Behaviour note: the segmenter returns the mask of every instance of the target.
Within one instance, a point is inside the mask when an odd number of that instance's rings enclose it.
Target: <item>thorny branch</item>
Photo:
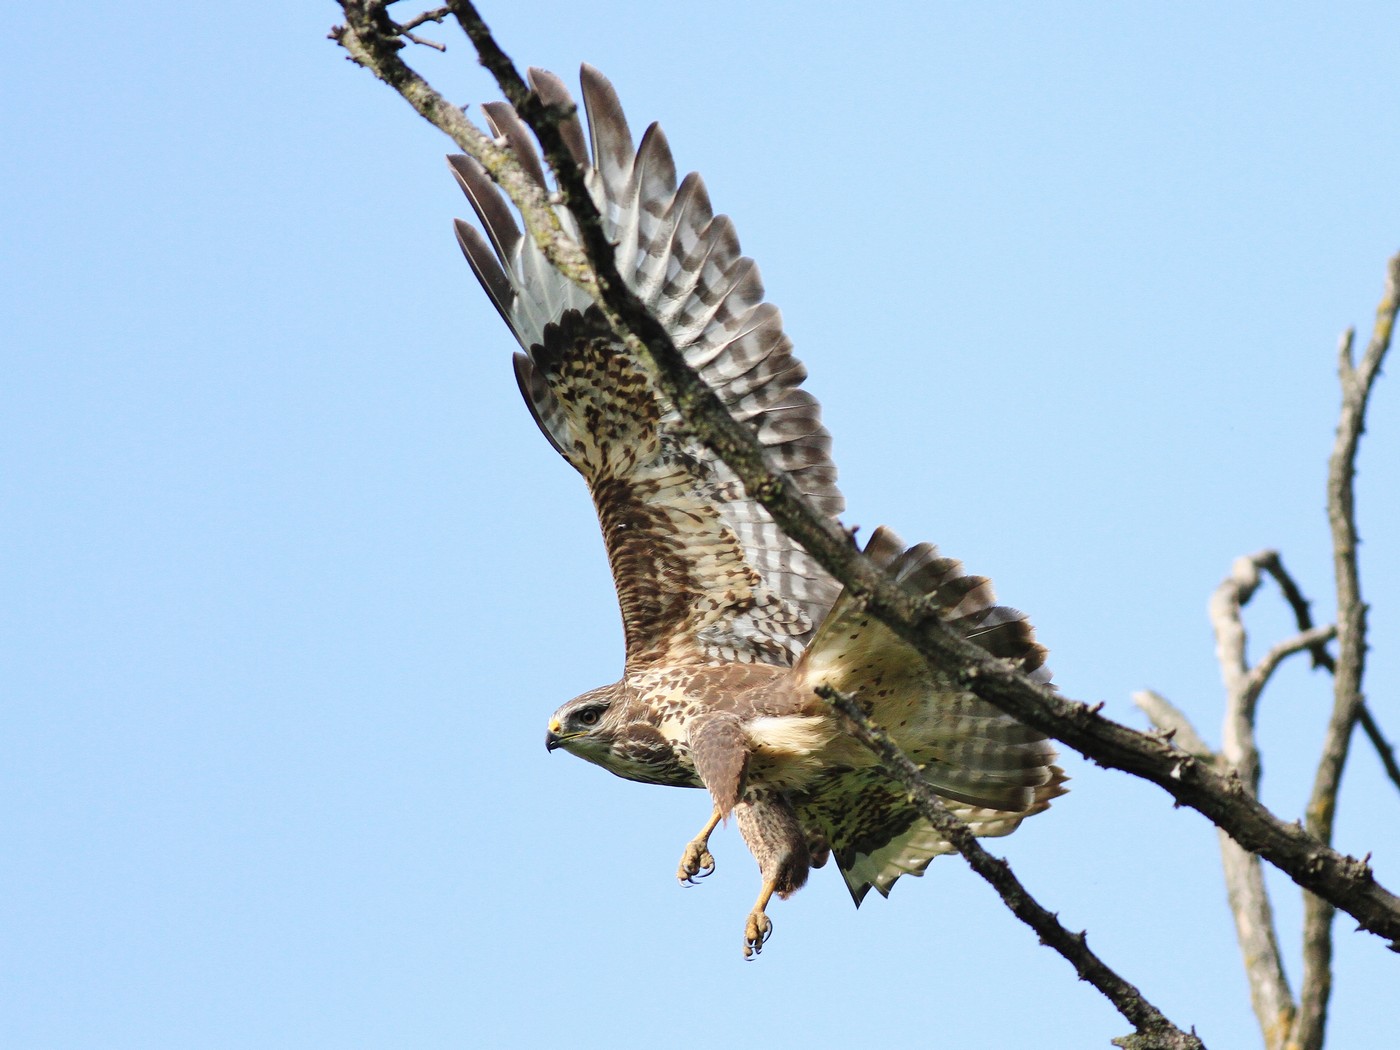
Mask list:
[[[1114,1040],[1118,1045],[1138,1050],[1203,1048],[1200,1039],[1177,1028],[1132,985],[1103,963],[1087,945],[1085,932],[1071,933],[1027,892],[1005,861],[985,851],[968,826],[952,812],[926,782],[918,767],[903,753],[884,730],[868,718],[853,697],[824,684],[815,690],[842,715],[853,735],[873,751],[906,790],[911,801],[937,832],[963,856],[971,868],[995,889],[1011,912],[1037,933],[1042,943],[1056,951],[1074,966],[1078,976],[1101,992],[1137,1030],[1136,1035]]]
[[[953,669],[968,689],[1015,717],[1054,736],[1101,765],[1131,772],[1165,788],[1177,802],[1198,810],[1248,850],[1259,853],[1299,883],[1356,917],[1362,928],[1382,936],[1400,951],[1400,900],[1375,882],[1368,865],[1335,851],[1300,828],[1281,821],[1240,788],[1158,736],[1139,733],[1028,679],[1020,670],[959,637],[865,558],[838,524],[821,518],[767,462],[754,436],[730,416],[714,394],[687,365],[665,331],[620,279],[598,213],[558,132],[559,115],[530,92],[469,2],[452,0],[446,5],[472,39],[506,96],[537,136],[558,182],[560,197],[579,225],[582,246],[564,234],[547,200],[509,162],[509,154],[477,129],[401,60],[399,32],[377,0],[341,0],[348,22],[331,32],[352,58],[399,91],[421,113],[485,166],[519,208],[531,235],[555,267],[578,283],[594,300],[628,351],[652,366],[663,389],[695,434],[722,458],[789,536],[809,551],[861,603],[937,666]]]

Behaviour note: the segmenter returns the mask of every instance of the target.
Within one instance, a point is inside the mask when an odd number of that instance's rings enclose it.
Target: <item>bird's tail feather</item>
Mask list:
[[[926,662],[918,653],[843,592],[814,637],[797,668],[805,689],[827,684],[854,696],[871,719],[882,725],[920,767],[927,782],[970,822],[978,835],[1005,835],[1063,791],[1064,773],[1054,764],[1055,750],[1043,733],[1019,722],[967,690],[955,676]],[[882,770],[836,770],[829,782],[810,792],[806,815],[821,825],[857,901],[872,884],[885,893],[901,873],[919,874],[932,857],[951,848],[921,819]],[[965,575],[959,561],[942,557],[934,547],[923,543],[907,549],[891,530],[880,528],[866,546],[866,554],[905,587],[923,596],[952,628],[996,656],[1016,660],[1034,679],[1049,682],[1046,653],[1023,614],[995,603],[992,585],[985,578]]]

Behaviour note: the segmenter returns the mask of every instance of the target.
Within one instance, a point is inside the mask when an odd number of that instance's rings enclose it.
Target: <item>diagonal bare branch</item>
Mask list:
[[[1312,628],[1273,646],[1248,672],[1242,684],[1248,703],[1255,704],[1260,694],[1275,671],[1287,657],[1305,650],[1312,650],[1336,637],[1337,631],[1335,626],[1330,624]]]
[[[1386,738],[1373,716],[1368,705],[1363,700],[1358,712],[1358,720],[1377,754],[1388,777],[1395,786],[1400,790],[1400,764],[1397,760],[1393,747]]]
[[[953,814],[927,782],[916,764],[896,745],[890,735],[866,716],[854,698],[829,686],[819,686],[816,691],[842,716],[851,732],[877,755],[888,772],[898,779],[921,814],[964,858],[972,869],[993,887],[1013,914],[1037,933],[1042,943],[1056,951],[1074,966],[1078,976],[1101,992],[1136,1029],[1135,1035],[1113,1040],[1116,1044],[1138,1050],[1203,1048],[1194,1031],[1188,1034],[1175,1026],[1132,985],[1110,968],[1088,948],[1085,933],[1071,933],[1027,892],[1005,861],[986,852],[967,825]]]
[[[559,115],[530,93],[468,2],[453,0],[448,5],[497,77],[505,94],[537,135],[558,181],[560,198],[578,223],[582,247],[563,235],[549,237],[545,218],[526,214],[527,226],[550,260],[591,295],[627,350],[652,368],[664,392],[697,436],[719,455],[786,533],[805,548],[868,609],[936,666],[950,669],[969,690],[1022,721],[1052,735],[1099,763],[1138,775],[1166,789],[1178,803],[1197,809],[1250,850],[1260,853],[1304,887],[1311,888],[1355,916],[1362,927],[1400,946],[1400,899],[1376,883],[1368,866],[1329,848],[1296,826],[1283,822],[1204,763],[1183,755],[1167,742],[1101,717],[1097,709],[1065,698],[955,634],[857,550],[844,530],[815,513],[781,473],[771,468],[752,433],[732,419],[709,387],[690,369],[665,332],[617,274],[611,248],[590,195],[557,130]],[[385,44],[381,7],[366,0],[342,0],[348,23],[332,32],[353,58],[400,91],[400,83],[416,94],[408,100],[471,154],[483,136],[461,131],[465,118],[405,65],[391,36]],[[537,200],[511,195],[521,209],[538,208]]]

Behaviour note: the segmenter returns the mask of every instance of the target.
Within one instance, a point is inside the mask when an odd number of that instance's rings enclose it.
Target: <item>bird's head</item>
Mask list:
[[[611,748],[616,732],[608,713],[613,710],[617,686],[606,686],[586,692],[562,705],[550,719],[546,739],[546,746],[549,751],[562,748],[580,757],[602,765]]]

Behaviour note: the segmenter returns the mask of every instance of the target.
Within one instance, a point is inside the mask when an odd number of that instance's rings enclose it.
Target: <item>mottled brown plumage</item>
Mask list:
[[[709,789],[713,816],[683,853],[678,875],[688,881],[713,869],[708,834],[730,812],[759,864],[764,887],[745,927],[745,954],[759,952],[772,927],[764,910],[773,893],[786,897],[833,855],[857,905],[872,886],[884,895],[902,874],[920,874],[931,858],[950,849],[813,693],[824,682],[854,695],[922,767],[927,780],[980,835],[1006,834],[1064,790],[1048,740],[965,691],[849,600],[808,554],[784,535],[728,468],[687,432],[645,364],[628,356],[588,298],[550,267],[537,247],[517,229],[506,201],[475,161],[455,156],[451,164],[485,231],[458,222],[459,241],[478,278],[525,351],[514,358],[518,385],[542,433],[585,479],[598,512],[624,623],[626,654],[623,678],[564,703],[550,723],[548,741],[633,781]],[[844,507],[816,401],[799,386],[805,374],[727,217],[713,215],[702,180],[694,173],[679,182],[664,134],[652,124],[636,149],[612,85],[586,65],[581,79],[592,139],[574,116],[562,126],[616,245],[617,268],[733,415],[752,429],[772,460],[819,511],[836,517]],[[883,528],[871,538],[866,551],[967,637],[1047,681],[1043,652],[1023,615],[995,604],[990,584],[926,544],[907,549]],[[542,185],[546,177],[529,134],[510,105],[495,102],[484,107],[493,131]],[[568,101],[564,84],[551,74],[532,70],[532,87],[549,101]]]

